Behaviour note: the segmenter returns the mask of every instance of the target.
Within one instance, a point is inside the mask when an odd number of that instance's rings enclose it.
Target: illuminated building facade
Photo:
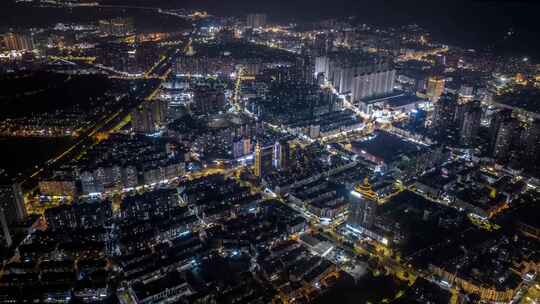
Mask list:
[[[373,227],[375,219],[378,202],[377,193],[373,191],[372,187],[367,177],[366,177],[362,184],[358,184],[352,192],[351,190],[351,201],[349,207],[349,216],[347,222],[350,227],[360,227],[366,229]]]
[[[255,156],[254,154],[255,161],[254,168],[255,176],[259,177],[263,177],[269,174],[272,170],[273,166],[272,161],[273,163],[273,156],[274,146],[262,147],[258,142],[255,148]]]
[[[279,170],[286,170],[289,168],[290,164],[291,153],[289,144],[286,140],[277,141],[274,147],[274,151],[275,167]]]
[[[433,102],[437,102],[441,96],[444,92],[445,84],[445,80],[441,78],[437,77],[432,77],[428,79],[427,90],[426,94],[429,99]]]
[[[436,133],[441,134],[445,132],[449,128],[453,125],[455,116],[456,108],[458,106],[457,97],[454,95],[447,94],[442,96],[435,104],[432,119],[432,127]]]
[[[4,35],[3,40],[5,45],[8,50],[17,51],[24,51],[31,50],[35,48],[34,44],[34,40],[32,36],[33,35],[19,33],[15,33],[11,32]]]
[[[39,190],[42,195],[57,196],[66,196],[75,197],[77,193],[75,181],[71,180],[48,180],[44,181],[39,181]]]
[[[155,133],[166,123],[167,119],[166,115],[168,106],[168,102],[163,100],[154,100],[156,101],[145,102],[140,106],[132,112],[132,125],[134,133],[144,133],[142,134]]]

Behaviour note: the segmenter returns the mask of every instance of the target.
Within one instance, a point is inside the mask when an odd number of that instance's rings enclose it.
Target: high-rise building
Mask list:
[[[119,166],[115,165],[115,166],[98,167],[94,172],[96,179],[99,184],[103,185],[105,190],[121,190],[121,183],[122,171]]]
[[[1,210],[0,211],[0,219],[1,231],[2,229],[0,236],[0,246],[6,247],[10,247],[13,243],[12,238],[12,232],[5,213]]]
[[[510,155],[512,149],[512,145],[515,140],[520,124],[518,120],[514,118],[508,118],[501,122],[497,132],[497,134],[493,148],[493,156],[497,159],[502,160],[506,160]]]
[[[216,71],[213,67],[208,58],[204,57],[183,55],[184,56],[178,56],[176,60],[173,65],[173,70],[175,74],[180,75],[205,75],[214,73]]]
[[[314,61],[314,75],[323,75],[333,86],[341,94],[351,93],[353,101],[357,102],[361,99],[377,96],[385,95],[393,91],[395,72],[391,60],[359,52],[342,52],[338,51],[316,57]]]
[[[471,107],[472,103],[468,100],[463,99],[459,97],[458,96],[456,107],[455,106],[454,121],[455,125],[459,128],[462,126],[465,115],[465,114]]]
[[[473,98],[474,96],[474,87],[471,85],[462,85],[459,90],[459,93],[460,97],[465,98]]]
[[[315,74],[317,75],[322,74],[326,76],[329,70],[330,58],[327,56],[317,56],[315,60]]]
[[[77,192],[76,187],[75,181],[70,178],[57,178],[59,179],[44,180],[39,182],[40,195],[59,196],[67,196],[76,197]]]
[[[232,146],[232,154],[234,158],[238,158],[243,156],[243,139],[237,139],[233,141]]]
[[[84,170],[86,171],[81,172],[79,176],[79,178],[81,182],[81,186],[83,194],[101,193],[105,190],[104,189],[103,185],[99,182],[92,172],[88,170]]]
[[[438,54],[435,56],[435,60],[436,64],[445,66],[446,64],[446,55],[442,54]]]
[[[5,212],[8,223],[12,223],[21,220],[25,218],[27,214],[24,205],[24,201],[22,189],[20,184],[14,183],[10,183],[6,184],[0,185],[0,208]]]
[[[274,146],[262,147],[259,142],[256,144],[254,155],[254,170],[255,176],[259,177],[263,177],[267,175],[272,171],[273,165],[273,158]]]
[[[251,139],[248,137],[242,137],[233,141],[233,156],[234,158],[238,158],[246,155],[250,153],[251,151]]]
[[[236,37],[236,34],[234,29],[230,28],[223,28],[221,31],[216,34],[216,40],[222,43],[229,43],[235,41]]]
[[[144,134],[155,133],[165,125],[167,121],[167,116],[168,102],[165,100],[154,100],[152,101],[144,102],[136,109],[132,113],[132,125],[134,133],[142,133]]]
[[[449,128],[453,125],[457,105],[458,105],[456,96],[451,94],[445,94],[440,97],[439,101],[435,103],[434,109],[433,111],[431,127],[435,130],[436,133],[441,134],[445,132]]]
[[[274,159],[275,167],[279,170],[286,170],[290,167],[291,159],[291,155],[290,146],[287,140],[281,140],[277,142],[276,141],[274,148]]]
[[[347,66],[343,67],[339,67],[338,70],[339,75],[338,77],[339,81],[336,81],[336,85],[335,86],[338,91],[342,93],[350,92],[353,90],[353,86],[357,83],[355,82],[363,75],[357,75],[357,68],[353,66]]]
[[[151,133],[155,132],[155,126],[152,121],[152,115],[151,111],[147,111],[146,107],[140,106],[132,112],[132,128],[135,133]]]
[[[378,61],[378,62],[361,67],[356,68],[350,84],[350,89],[353,101],[358,102],[362,100],[388,95],[394,91],[394,87],[396,75],[396,71],[390,61]],[[350,72],[344,71],[340,74],[344,77],[340,77],[340,85],[341,91],[346,92],[349,86],[349,82]]]
[[[461,125],[460,132],[460,139],[461,143],[468,146],[474,143],[479,131],[481,122],[482,110],[478,102],[471,102],[467,110],[465,111],[463,120]]]
[[[210,86],[201,86],[196,88],[194,94],[194,113],[201,115],[210,114],[214,114],[218,112],[224,108],[226,101],[224,92],[223,87],[215,85]]]
[[[5,46],[8,50],[19,51],[32,50],[35,48],[33,36],[31,34],[19,33],[10,32],[4,35],[3,39]]]
[[[361,185],[359,183],[351,193],[349,209],[349,216],[347,220],[347,224],[355,228],[359,228],[370,229],[374,224],[377,210],[378,202],[377,194],[373,191],[371,186],[367,177],[366,177]]]
[[[302,56],[297,58],[294,67],[296,76],[298,80],[306,83],[313,84],[315,80],[315,62],[313,58],[307,55]]]
[[[489,134],[489,150],[492,155],[495,148],[495,144],[496,142],[499,129],[503,121],[504,121],[511,118],[511,115],[512,111],[508,109],[503,109],[499,111],[492,114],[490,119]]]
[[[530,123],[527,127],[524,132],[524,147],[525,145],[524,154],[524,160],[531,163],[537,163],[540,159],[540,120],[537,119]]]
[[[298,58],[293,66],[288,66],[278,67],[267,70],[264,71],[264,74],[269,76],[277,83],[283,84],[298,83],[304,83],[309,85],[314,84],[315,80],[314,75],[314,67],[311,61],[310,57],[306,57]]]
[[[326,55],[332,46],[333,44],[333,39],[327,34],[318,34],[316,36],[312,46],[314,55],[317,56],[321,56]]]
[[[430,77],[428,80],[426,96],[433,102],[437,102],[441,96],[444,92],[445,86],[445,81],[443,78],[437,77]]]
[[[136,167],[134,166],[128,166],[124,168],[122,168],[122,184],[123,188],[132,188],[136,187],[139,183],[138,182],[138,171]]]
[[[12,243],[12,225],[26,218],[27,213],[24,204],[24,200],[22,190],[20,184],[8,182],[0,185],[0,223],[2,231],[1,237],[2,245],[9,247]]]
[[[112,18],[114,19],[102,20],[99,21],[99,29],[102,34],[110,36],[127,36],[135,33],[133,18]]]
[[[264,65],[261,60],[255,59],[257,60],[251,60],[246,63],[245,66],[244,72],[246,76],[256,76],[261,74],[261,73],[264,69]]]
[[[265,71],[266,74],[270,76],[275,83],[283,84],[294,83],[298,82],[298,77],[299,75],[295,72],[297,72],[294,68],[290,67],[284,67],[286,66],[282,67],[278,67],[270,70]]]
[[[247,27],[256,28],[263,27],[265,26],[267,21],[267,17],[266,14],[248,14],[247,17],[246,23]]]
[[[243,149],[244,155],[250,154],[252,151],[252,146],[251,139],[249,138],[245,138],[243,141]]]
[[[112,204],[107,201],[103,202],[81,202],[70,205],[63,205],[56,207],[47,209],[44,214],[48,229],[53,230],[58,230],[73,229],[78,227],[83,228],[101,227],[112,214]]]

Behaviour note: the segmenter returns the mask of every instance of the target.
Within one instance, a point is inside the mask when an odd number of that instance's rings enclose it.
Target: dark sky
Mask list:
[[[540,58],[540,25],[539,27],[540,0],[267,0],[108,0],[99,0],[117,4],[128,4],[150,6],[200,8],[215,14],[241,16],[250,12],[266,12],[271,20],[277,21],[298,20],[314,20],[322,18],[356,16],[362,21],[383,25],[396,25],[417,23],[425,27],[439,37],[450,43],[472,48],[482,48],[491,47],[501,52],[535,56],[536,59]],[[516,34],[510,38],[504,36],[511,28]]]
[[[540,0],[274,0],[270,1],[256,0],[107,0],[113,2],[136,3],[144,5],[163,5],[206,9],[212,13],[224,15],[241,15],[251,12],[268,12],[270,20],[281,21],[293,19],[306,20],[328,17],[344,17],[352,15],[357,16],[366,22],[384,25],[395,25],[417,23],[427,28],[434,33],[436,37],[441,37],[450,42],[473,48],[492,47],[499,51],[540,57],[540,27],[538,23],[540,11]],[[511,28],[516,34],[510,38],[504,36]]]

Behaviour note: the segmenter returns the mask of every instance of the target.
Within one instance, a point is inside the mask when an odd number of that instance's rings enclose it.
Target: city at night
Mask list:
[[[540,28],[538,24],[539,0],[0,0],[0,303],[215,304],[540,304]]]

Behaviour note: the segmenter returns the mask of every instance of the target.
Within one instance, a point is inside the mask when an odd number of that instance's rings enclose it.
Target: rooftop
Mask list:
[[[421,150],[420,146],[411,142],[404,140],[398,136],[384,131],[377,131],[363,141],[356,141],[352,143],[353,151],[359,155],[367,153],[382,160],[386,163],[390,163],[396,161],[404,155],[415,153]]]

